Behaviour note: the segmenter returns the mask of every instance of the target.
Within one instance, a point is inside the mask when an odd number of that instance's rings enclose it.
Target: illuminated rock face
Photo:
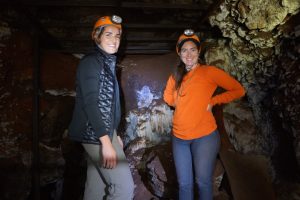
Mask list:
[[[167,79],[171,72],[177,61],[177,54],[170,55],[149,57],[151,56],[143,56],[127,57],[119,64],[122,66],[121,77],[121,83],[126,109],[123,138],[126,147],[126,151],[136,186],[135,193],[135,198],[138,199],[164,198],[175,199],[177,182],[174,178],[175,173],[170,146],[170,139],[173,111],[163,102],[162,97],[163,92]]]
[[[178,60],[178,56],[175,53],[162,56],[127,56],[119,65],[120,69],[120,80],[123,97],[122,99],[125,105],[124,110],[124,134],[125,145],[129,144],[132,141],[137,138],[144,140],[151,145],[166,141],[169,141],[173,111],[163,101],[162,97],[166,82],[173,69],[177,64]]]
[[[127,128],[125,134],[125,144],[126,144],[138,137],[138,138],[142,138],[149,143],[156,144],[164,141],[168,141],[170,138],[171,129],[172,115],[173,113],[167,105],[163,104],[151,107],[147,109],[130,111],[127,117],[126,116]]]

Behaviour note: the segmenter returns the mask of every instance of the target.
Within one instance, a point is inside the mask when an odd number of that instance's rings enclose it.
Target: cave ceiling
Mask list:
[[[120,51],[126,54],[158,54],[167,53],[174,50],[174,46],[178,37],[184,29],[190,27],[204,37],[218,37],[219,33],[209,25],[208,18],[209,14],[217,5],[220,1],[208,0],[128,0],[124,1],[116,0],[26,0],[7,0],[0,3],[2,8],[6,7],[16,12],[19,20],[11,20],[10,22],[12,27],[35,30],[34,32],[40,37],[40,48],[70,53],[84,53],[93,47],[92,42],[90,37],[93,24],[99,16],[117,14],[123,18],[124,36],[121,44]]]

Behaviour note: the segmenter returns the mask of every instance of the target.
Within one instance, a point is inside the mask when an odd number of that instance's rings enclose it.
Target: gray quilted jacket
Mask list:
[[[120,111],[119,88],[115,72],[116,60],[116,56],[108,54],[101,50],[100,48],[96,47],[96,49],[82,58],[78,66],[76,77],[76,89],[75,108],[74,108],[72,120],[69,127],[69,137],[73,140],[85,143],[100,144],[99,137],[107,135],[112,139],[113,132],[119,125],[121,113]]]

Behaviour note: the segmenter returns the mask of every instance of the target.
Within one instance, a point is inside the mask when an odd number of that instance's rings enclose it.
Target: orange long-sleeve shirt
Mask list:
[[[214,131],[217,127],[215,120],[211,111],[207,111],[208,104],[214,105],[218,104],[227,103],[235,99],[242,97],[245,93],[245,91],[241,84],[222,70],[217,68],[218,67],[203,65],[199,65],[186,74],[178,91],[175,88],[175,81],[172,75],[169,78],[164,93],[164,101],[169,105],[175,107],[173,119],[173,133],[176,137],[187,140],[202,137],[207,135]],[[212,96],[218,86],[226,90],[226,91],[216,96]]]

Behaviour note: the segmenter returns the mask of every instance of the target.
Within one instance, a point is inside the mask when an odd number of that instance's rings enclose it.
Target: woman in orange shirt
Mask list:
[[[198,62],[201,48],[199,37],[191,29],[187,29],[179,38],[177,44],[176,49],[181,61],[173,73],[169,78],[164,93],[164,99],[167,104],[175,108],[173,119],[173,132],[172,143],[173,153],[179,187],[179,200],[194,200],[193,192],[194,178],[198,186],[200,200],[213,200],[212,179],[216,159],[220,146],[220,139],[216,123],[211,110],[214,105],[219,104],[228,103],[233,100],[241,97],[246,93],[241,84],[222,70],[214,66],[203,65]],[[226,91],[218,95],[212,96],[218,86],[226,90]]]

